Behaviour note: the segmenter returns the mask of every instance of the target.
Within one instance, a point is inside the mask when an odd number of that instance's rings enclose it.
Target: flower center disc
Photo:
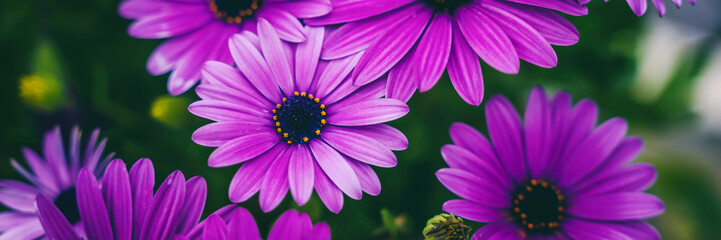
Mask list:
[[[242,22],[246,19],[254,17],[257,12],[260,8],[262,4],[262,0],[209,0],[210,9],[212,10],[216,18],[224,20],[228,23],[234,23],[238,24]]]
[[[71,224],[77,223],[80,219],[79,210],[77,206],[77,201],[76,188],[72,187],[63,191],[55,200],[54,203]]]
[[[472,1],[470,0],[423,0],[427,3],[426,4],[433,8],[437,11],[449,12],[453,12],[455,10],[459,7],[469,3]]]
[[[513,195],[512,205],[513,207],[511,213],[515,222],[522,226],[527,232],[536,233],[552,233],[559,229],[560,223],[564,218],[564,212],[565,208],[564,197],[559,189],[544,180],[539,180],[533,179],[525,185],[518,188]]]
[[[272,110],[274,114],[273,118],[277,132],[281,136],[283,141],[289,144],[296,143],[307,142],[311,139],[318,137],[326,123],[326,119],[325,105],[320,104],[320,99],[315,97],[311,94],[295,92],[293,96],[283,98],[282,103],[276,105],[276,108]]]

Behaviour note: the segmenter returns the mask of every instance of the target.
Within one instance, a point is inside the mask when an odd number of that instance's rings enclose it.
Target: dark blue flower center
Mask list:
[[[565,215],[565,206],[564,197],[560,190],[546,181],[533,179],[517,189],[513,194],[511,214],[515,222],[521,226],[527,233],[552,233],[558,230]]]
[[[456,10],[457,8],[462,6],[471,2],[471,0],[423,0],[427,3],[426,4],[433,8],[437,11],[448,12],[452,12]]]
[[[70,223],[73,224],[77,223],[80,219],[79,211],[77,205],[77,201],[76,188],[72,187],[67,189],[60,193],[60,195],[55,199],[54,203]]]
[[[216,18],[224,20],[228,23],[234,23],[238,24],[242,23],[245,19],[253,18],[260,8],[262,4],[262,0],[209,0],[210,9],[212,10]]]
[[[295,92],[293,95],[282,99],[282,103],[276,105],[276,108],[272,110],[274,114],[273,119],[277,133],[281,136],[283,141],[289,144],[296,143],[304,143],[314,138],[319,137],[326,123],[326,114],[325,110],[326,106],[320,103],[320,99],[315,97],[311,94]]]

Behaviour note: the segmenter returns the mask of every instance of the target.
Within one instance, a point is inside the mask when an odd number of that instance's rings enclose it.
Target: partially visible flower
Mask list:
[[[64,90],[62,84],[58,79],[51,75],[45,74],[32,74],[20,78],[19,83],[19,95],[22,100],[29,105],[36,108],[47,111],[55,110],[64,103]]]
[[[343,206],[343,192],[353,199],[360,199],[364,192],[374,195],[380,194],[380,181],[370,166],[393,167],[398,163],[392,150],[404,150],[408,144],[406,137],[398,130],[383,123],[397,119],[408,113],[408,106],[399,100],[383,98],[385,86],[382,81],[362,87],[354,86],[347,77],[358,59],[358,55],[332,61],[319,60],[325,29],[321,27],[306,27],[309,41],[299,44],[285,44],[267,20],[259,19],[258,36],[247,33],[233,36],[230,41],[230,49],[238,69],[226,64],[212,61],[205,64],[203,71],[203,82],[195,90],[202,100],[189,105],[189,109],[193,114],[215,121],[196,130],[192,140],[203,146],[218,147],[209,157],[210,167],[222,167],[243,163],[230,184],[229,197],[232,202],[244,202],[260,190],[260,207],[267,212],[278,206],[289,190],[297,203],[302,205],[307,202],[315,188],[320,198],[331,211],[338,213]]]
[[[172,239],[176,235],[188,233],[199,221],[206,201],[207,185],[203,178],[197,176],[186,180],[181,171],[176,171],[167,177],[154,194],[155,175],[152,163],[148,158],[137,161],[128,172],[124,162],[118,158],[109,164],[104,177],[99,182],[89,169],[83,168],[78,175],[77,194],[77,207],[84,232],[77,232],[70,224],[69,215],[61,211],[41,193],[37,195],[37,208],[42,226],[51,239],[78,239],[83,238],[91,240],[118,239],[129,239],[154,240]]]
[[[451,214],[444,213],[437,215],[427,221],[425,228],[423,230],[423,234],[426,240],[468,240],[471,235],[471,228],[463,223],[463,219],[462,219]]]
[[[231,35],[245,31],[256,32],[257,18],[264,18],[278,30],[278,34],[283,40],[293,42],[302,42],[306,39],[300,19],[305,18],[323,16],[331,10],[330,2],[326,0],[187,0],[183,1],[169,0],[125,0],[120,5],[119,10],[120,16],[134,20],[127,31],[133,37],[145,39],[168,39],[153,51],[147,62],[147,71],[153,75],[162,75],[172,70],[167,85],[170,94],[179,95],[191,88],[201,77],[201,68],[204,62],[211,60],[231,64],[232,60],[227,43]]]
[[[474,233],[474,239],[660,239],[657,230],[643,220],[660,215],[665,210],[662,201],[654,195],[641,192],[654,184],[657,174],[653,166],[647,163],[627,164],[642,151],[642,141],[636,137],[626,137],[627,122],[620,118],[613,118],[595,127],[598,113],[596,105],[591,100],[583,100],[572,107],[570,95],[562,91],[549,100],[542,88],[534,88],[529,96],[523,123],[509,101],[501,96],[495,96],[486,104],[486,114],[491,143],[479,132],[467,125],[458,123],[451,126],[450,135],[455,145],[445,145],[440,152],[450,168],[440,169],[436,174],[441,183],[448,189],[462,198],[445,202],[443,210],[470,220],[489,223]]]
[[[28,148],[23,148],[23,155],[30,168],[30,172],[15,160],[11,158],[11,164],[16,171],[28,181],[28,183],[9,179],[0,179],[0,203],[7,207],[9,211],[0,212],[0,239],[35,239],[45,236],[34,205],[36,195],[41,194],[45,196],[50,204],[56,205],[62,213],[67,215],[70,224],[77,229],[81,229],[78,223],[80,219],[76,205],[76,179],[81,168],[85,168],[99,176],[103,171],[102,163],[106,163],[114,154],[104,155],[103,151],[106,144],[106,138],[98,142],[100,130],[96,129],[92,133],[85,148],[81,150],[81,132],[76,126],[70,134],[68,148],[65,148],[59,126],[53,129],[45,133],[43,141],[42,156]]]
[[[648,7],[648,0],[627,0],[627,2],[632,11],[638,16],[644,15]],[[666,12],[666,8],[664,0],[650,0],[658,11],[659,16],[664,16]],[[683,0],[672,0],[674,4],[677,8],[681,8]],[[578,0],[579,3],[584,5],[592,0]],[[696,0],[687,0],[690,4],[694,5],[696,2]]]
[[[187,106],[190,104],[190,100],[181,96],[159,96],[152,102],[150,110],[150,115],[155,119],[161,122],[170,126],[176,127],[180,127],[184,125],[187,121],[190,116],[187,110]]]
[[[190,232],[186,235],[175,239],[179,240],[188,239],[192,240],[215,239],[230,239],[251,240],[262,239],[253,216],[245,209],[237,205],[231,204],[220,209],[211,215],[199,224]],[[330,229],[328,225],[323,222],[313,225],[310,218],[307,214],[300,212],[291,209],[282,214],[272,227],[267,238],[269,240],[330,240]]]
[[[484,85],[479,57],[489,66],[505,73],[513,74],[518,73],[521,59],[541,67],[556,67],[558,59],[552,45],[566,46],[575,44],[579,39],[578,30],[558,12],[577,16],[587,14],[587,8],[572,0],[366,0],[362,1],[333,1],[333,10],[325,16],[304,20],[309,25],[330,25],[346,23],[330,33],[324,42],[321,57],[325,59],[336,59],[359,53],[363,54],[353,73],[354,84],[362,85],[372,82],[387,73],[387,96],[407,102],[418,88],[421,93],[430,90],[437,82],[446,69],[454,87],[462,99],[471,105],[479,105],[483,99]]]

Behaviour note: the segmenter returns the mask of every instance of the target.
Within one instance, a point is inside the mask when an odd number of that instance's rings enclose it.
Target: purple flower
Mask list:
[[[221,240],[226,239],[255,240],[261,240],[259,231],[252,215],[245,208],[232,204],[218,210],[194,228],[187,235],[175,239],[180,240],[188,239],[192,240],[211,239]],[[327,224],[323,222],[313,225],[310,218],[307,214],[297,212],[294,210],[288,210],[280,216],[271,229],[267,239],[270,240],[330,240],[330,229]]]
[[[517,73],[520,65],[519,58],[542,67],[554,67],[557,63],[557,57],[551,45],[574,45],[579,39],[578,32],[573,25],[555,11],[575,15],[587,15],[587,8],[574,0],[374,0],[357,1],[333,0],[333,11],[323,17],[306,19],[305,23],[312,25],[329,25],[345,23],[327,36],[321,56],[324,59],[334,59],[348,56],[360,52],[365,52],[353,73],[354,84],[364,85],[388,73],[387,86],[387,97],[408,101],[417,88],[421,93],[433,87],[447,68],[452,83],[461,98],[470,104],[479,105],[483,98],[483,80],[478,56],[493,68],[505,73]]]
[[[42,194],[37,195],[37,210],[43,227],[51,239],[77,239],[81,237],[92,240],[99,239],[171,239],[176,235],[188,233],[198,222],[201,216],[206,199],[207,187],[204,178],[195,176],[186,181],[181,171],[176,171],[169,175],[154,194],[155,176],[152,162],[146,158],[136,162],[128,173],[125,163],[119,159],[113,160],[109,165],[103,178],[99,183],[86,167],[81,170],[77,179],[77,207],[84,232],[75,231],[68,220],[69,216],[60,210]]]
[[[173,95],[178,95],[188,90],[200,79],[202,63],[211,60],[232,64],[232,59],[226,43],[231,36],[245,30],[255,32],[257,19],[261,17],[266,19],[278,30],[278,34],[282,39],[292,42],[302,42],[306,40],[301,23],[298,18],[319,17],[331,11],[330,0],[125,0],[119,7],[120,16],[134,20],[128,31],[131,36],[144,39],[169,39],[153,51],[147,63],[147,71],[153,75],[160,75],[171,71],[168,82],[168,91]]]
[[[627,0],[627,2],[632,11],[638,16],[644,15],[648,7],[647,2],[649,0]],[[660,16],[664,16],[666,12],[666,8],[664,4],[664,0],[651,0],[651,1],[657,10]],[[680,8],[683,0],[673,0],[673,2],[677,8]],[[579,3],[584,5],[592,0],[578,0]],[[696,2],[696,0],[687,0],[690,4],[694,5]],[[605,0],[606,2],[609,0]]]
[[[81,132],[77,127],[73,128],[66,154],[59,126],[53,129],[45,133],[43,146],[42,157],[29,148],[23,148],[23,154],[30,168],[30,172],[12,158],[11,165],[30,183],[7,179],[0,179],[0,201],[9,211],[0,212],[0,239],[36,239],[45,235],[39,220],[34,204],[36,195],[41,194],[46,196],[48,203],[57,205],[61,212],[68,216],[69,223],[77,228],[79,219],[75,196],[76,188],[76,179],[81,168],[99,175],[102,171],[102,163],[107,163],[113,154],[102,156],[106,143],[106,139],[101,140],[98,144],[99,129],[93,131],[83,152],[81,148]]]
[[[409,111],[407,105],[395,99],[382,98],[385,86],[382,80],[364,87],[354,86],[347,77],[359,58],[358,54],[331,61],[319,60],[325,30],[321,27],[306,27],[308,41],[300,44],[290,44],[281,41],[276,32],[266,20],[260,18],[258,29],[259,37],[247,32],[232,37],[229,42],[231,53],[238,68],[219,62],[207,62],[203,69],[203,81],[195,90],[203,100],[190,104],[189,109],[193,114],[215,121],[198,129],[193,135],[193,140],[200,145],[218,147],[209,157],[210,167],[221,167],[243,163],[230,184],[229,197],[232,202],[243,202],[260,190],[260,206],[266,212],[276,208],[289,190],[298,204],[305,204],[315,188],[321,199],[330,210],[337,213],[343,206],[343,193],[354,199],[360,199],[363,191],[376,196],[380,191],[380,182],[370,165],[381,167],[394,167],[398,161],[392,151],[407,148],[407,139],[400,131],[383,123],[402,117]]]
[[[647,163],[628,164],[642,151],[643,144],[639,137],[626,137],[627,122],[620,118],[613,118],[595,127],[598,113],[596,105],[591,100],[583,100],[572,107],[569,93],[561,92],[548,100],[543,89],[535,88],[530,94],[523,123],[509,101],[502,96],[496,96],[487,101],[486,114],[491,142],[470,126],[460,123],[451,126],[450,135],[455,145],[445,145],[440,152],[450,168],[440,169],[436,174],[442,184],[463,199],[449,200],[443,206],[443,210],[474,221],[489,223],[474,234],[474,239],[520,239],[525,237],[538,239],[660,239],[657,230],[642,220],[660,215],[665,210],[662,201],[654,195],[641,192],[654,184],[657,174],[653,166]]]

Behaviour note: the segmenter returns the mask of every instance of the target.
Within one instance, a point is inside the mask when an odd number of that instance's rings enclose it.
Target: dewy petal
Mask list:
[[[314,27],[306,26],[305,30],[308,36],[308,40],[302,43],[298,44],[295,54],[295,83],[299,91],[306,92],[310,89],[317,67],[319,61],[322,48],[325,31],[324,27]]]
[[[120,240],[129,240],[132,236],[133,225],[132,192],[129,175],[125,164],[121,159],[116,159],[109,164],[102,180],[102,190],[110,217],[113,231],[115,239]]]
[[[626,134],[627,126],[626,121],[620,118],[612,118],[607,121],[594,130],[593,133],[580,144],[576,150],[563,164],[565,165],[561,174],[559,185],[564,186],[568,186],[574,183],[578,180],[582,178],[595,169],[607,158],[621,141]]]
[[[287,59],[289,59],[285,52],[280,39],[275,30],[266,19],[260,18],[258,21],[258,36],[260,39],[260,43],[263,55],[268,64],[269,68],[275,79],[278,85],[287,96],[291,95],[295,88],[291,68]]]
[[[393,167],[397,164],[397,159],[392,151],[379,142],[369,137],[349,131],[347,131],[343,128],[332,126],[328,126],[323,131],[321,137],[331,146],[340,152],[354,159],[371,165],[388,168]]]
[[[314,177],[313,158],[307,145],[301,144],[295,147],[291,157],[288,169],[288,175],[291,194],[295,200],[300,205],[304,205],[309,199],[313,191]]]
[[[338,213],[342,209],[344,200],[343,196],[343,192],[330,180],[326,174],[320,167],[316,161],[314,161],[314,177],[315,175],[314,186],[316,191],[319,197],[329,210],[334,213]]]
[[[254,86],[267,98],[272,102],[277,102],[282,98],[278,89],[277,82],[274,80],[269,67],[262,55],[251,42],[241,35],[234,35],[229,42],[230,50],[237,66],[249,81]]]
[[[88,238],[91,239],[113,239],[113,233],[109,217],[98,182],[96,180],[94,175],[85,168],[79,172],[77,187],[77,199],[79,212]]]
[[[228,227],[229,231],[228,235],[230,239],[251,240],[260,240],[260,234],[256,223],[252,215],[245,209],[239,207],[234,210],[231,214],[228,223]]]
[[[210,239],[217,240],[224,240],[228,238],[228,228],[222,218],[215,214],[211,214],[205,221],[205,226],[203,230],[203,239],[210,240]]]
[[[180,171],[175,171],[167,177],[158,189],[153,197],[152,203],[140,229],[140,239],[166,239],[170,237],[172,233],[176,230],[179,219],[178,214],[185,209],[183,207],[186,189],[185,179],[183,175]]]
[[[556,54],[548,41],[537,31],[529,24],[512,14],[502,9],[489,5],[484,5],[480,7],[476,5],[471,5],[471,7],[486,14],[495,20],[499,27],[503,28],[506,33],[513,44],[518,55],[518,57],[531,63],[543,67],[547,68],[556,67],[558,60]]]
[[[454,37],[455,42],[466,40],[473,50],[490,66],[502,72],[512,74],[518,73],[520,65],[519,58],[513,44],[503,29],[492,19],[484,13],[477,11],[471,6],[465,6],[458,9],[455,18],[458,26],[463,34],[463,37]]]
[[[261,183],[270,165],[279,154],[287,148],[285,144],[279,144],[257,157],[244,163],[236,173],[231,181],[229,189],[229,197],[232,202],[243,202],[255,194],[260,189]]]
[[[239,137],[225,143],[211,153],[208,164],[212,167],[221,167],[233,165],[249,160],[265,152],[272,147],[277,144],[280,138],[275,132],[265,131]]]
[[[381,0],[366,0],[362,1],[346,1],[339,4],[337,3],[333,5],[333,10],[328,14],[322,17],[311,19],[306,19],[305,22],[310,25],[329,25],[356,21],[396,9],[415,1],[416,0],[397,0],[393,1]]]
[[[479,204],[466,200],[455,199],[447,201],[443,204],[443,211],[454,214],[459,216],[473,221],[482,222],[493,222],[503,220],[505,216],[503,212],[499,209],[493,208]]]
[[[601,195],[587,196],[570,199],[568,209],[569,214],[587,219],[614,221],[636,220],[649,218],[660,215],[664,210],[664,205],[660,199],[653,195],[639,192],[626,192],[624,193],[613,193]]]
[[[630,240],[633,239],[624,234],[616,230],[601,223],[593,222],[582,220],[578,220],[571,218],[562,223],[561,227],[566,235],[573,239],[583,239],[594,240],[609,239]]]
[[[402,102],[394,99],[372,99],[343,107],[339,109],[332,109],[334,112],[329,112],[328,123],[330,124],[342,126],[362,126],[383,123],[397,119],[403,116],[409,112],[408,106]]]
[[[318,164],[322,169],[323,172],[332,180],[334,184],[350,197],[354,199],[360,199],[362,196],[362,189],[358,178],[353,170],[341,155],[337,151],[321,140],[310,141],[310,148]]]
[[[478,106],[482,101],[484,92],[481,66],[477,56],[468,44],[460,30],[457,22],[453,21],[453,27],[452,47],[447,68],[450,79],[455,89],[463,100],[470,104]]]
[[[486,105],[486,114],[489,133],[495,149],[501,161],[510,175],[518,182],[522,182],[527,180],[527,167],[525,162],[523,153],[521,121],[516,111],[508,100],[501,96],[493,96]]]
[[[183,234],[191,230],[194,225],[197,224],[200,219],[206,202],[207,190],[207,184],[205,179],[196,175],[186,182],[186,191],[184,205],[179,215],[179,221],[177,230],[175,232]]]
[[[289,161],[293,152],[293,148],[287,148],[285,151],[281,152],[271,164],[266,173],[262,182],[259,197],[261,209],[265,212],[269,212],[277,207],[286,195],[289,189],[288,169],[289,165]]]
[[[139,231],[142,227],[145,216],[152,203],[153,191],[155,180],[154,168],[151,160],[147,158],[139,159],[131,168],[130,173],[130,179],[133,197],[133,230],[133,239],[138,239],[140,235]]]
[[[366,51],[353,72],[354,85],[365,85],[379,78],[400,61],[408,52],[418,40],[428,23],[432,15],[432,11],[429,9],[420,12],[403,22],[397,23],[387,31],[385,36],[375,41]]]
[[[274,224],[268,236],[268,240],[280,240],[299,239],[303,239],[303,233],[312,230],[312,224],[309,217],[303,213],[299,213],[294,210],[288,210],[280,216],[278,220]]]
[[[69,222],[55,205],[42,195],[38,195],[36,200],[38,217],[47,235],[50,239],[55,239],[70,240],[75,239],[80,240],[80,237],[75,232],[73,228]]]
[[[450,168],[444,168],[437,171],[436,175],[440,182],[448,189],[457,195],[465,199],[492,207],[504,208],[510,206],[509,194],[507,194],[505,190],[494,184],[488,182],[472,173],[460,169]]]
[[[431,89],[440,78],[444,71],[448,63],[451,51],[452,44],[452,27],[451,16],[446,13],[439,13],[434,16],[425,33],[419,42],[413,57],[416,59],[415,63],[418,73],[418,78],[416,78],[418,83],[418,88],[422,93]]]

